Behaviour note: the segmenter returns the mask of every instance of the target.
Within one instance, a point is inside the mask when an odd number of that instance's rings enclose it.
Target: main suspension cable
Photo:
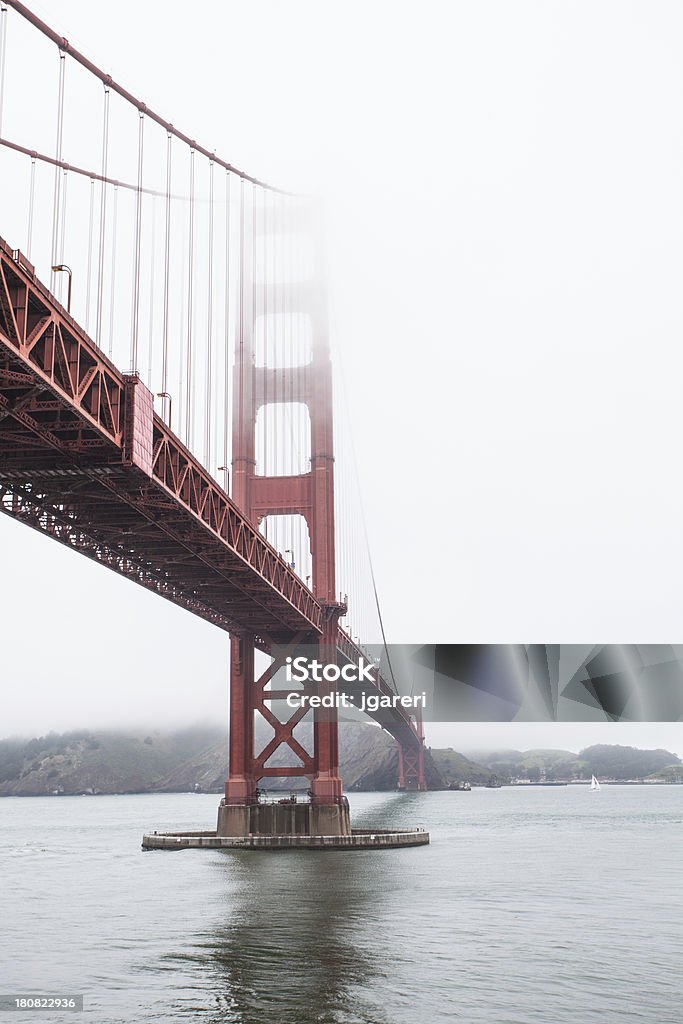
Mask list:
[[[139,111],[201,155],[239,176],[243,180],[247,181],[276,193],[291,194],[256,178],[237,168],[183,133],[136,97],[70,44],[64,36],[53,29],[22,3],[17,0],[5,0],[3,1],[60,48],[60,52],[68,55]]]

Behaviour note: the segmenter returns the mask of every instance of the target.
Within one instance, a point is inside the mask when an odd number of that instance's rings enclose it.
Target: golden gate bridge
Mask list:
[[[310,828],[327,836],[351,831],[339,770],[337,710],[300,708],[284,718],[275,711],[283,693],[273,683],[286,658],[300,645],[313,645],[325,661],[358,662],[371,642],[386,645],[353,469],[351,440],[332,372],[324,266],[323,213],[314,199],[283,190],[244,172],[152,110],[20,2],[0,3],[0,158],[2,162],[2,212],[0,248],[0,507],[3,512],[216,625],[230,634],[230,765],[218,825],[225,835],[255,832],[260,782],[271,777],[305,777],[310,784]],[[426,789],[425,752],[421,718],[399,705],[380,719],[399,744],[399,788]],[[51,90],[39,97],[25,83],[26,52],[52,77]],[[376,694],[392,697],[398,687],[390,669],[374,673]],[[257,740],[259,715],[273,731],[265,746]],[[311,745],[300,739],[302,722],[313,722]],[[335,689],[323,680],[318,693]]]

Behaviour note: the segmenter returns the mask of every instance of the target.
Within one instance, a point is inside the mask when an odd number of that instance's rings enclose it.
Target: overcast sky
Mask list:
[[[33,6],[64,35],[182,129],[256,175],[326,196],[329,222],[333,331],[347,377],[366,514],[388,638],[394,642],[673,642],[680,639],[683,517],[680,460],[681,423],[683,232],[683,8],[678,2],[390,2],[119,2],[111,9],[80,0]],[[2,517],[0,523],[3,708],[0,733],[140,721],[169,724],[227,715],[227,635]],[[582,746],[584,733],[555,732],[523,742],[495,725],[496,744]],[[683,749],[673,734],[642,729],[643,742]],[[32,65],[29,80],[38,105],[44,100]]]

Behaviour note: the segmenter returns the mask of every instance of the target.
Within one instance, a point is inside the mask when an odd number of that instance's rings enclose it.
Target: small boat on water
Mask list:
[[[592,791],[600,790],[600,785],[595,775],[592,774],[590,787]]]

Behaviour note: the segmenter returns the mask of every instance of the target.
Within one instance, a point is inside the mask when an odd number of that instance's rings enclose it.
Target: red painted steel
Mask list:
[[[334,601],[333,459],[331,445],[331,370],[326,349],[318,343],[307,395],[313,430],[312,471],[287,481],[255,477],[253,460],[235,461],[235,493],[253,486],[254,515],[299,510],[307,517],[313,541],[315,594],[311,592],[259,532],[256,522],[239,508],[155,413],[150,392],[135,375],[123,375],[38,280],[29,261],[0,238],[0,511],[234,634],[233,644],[233,665],[245,664],[245,672],[233,671],[231,719],[246,705],[250,712],[232,736],[242,735],[242,749],[231,750],[231,777],[235,763],[245,762],[254,710],[265,705],[255,688],[243,639],[267,652],[274,644],[323,640],[326,651],[357,662],[363,652],[336,624],[340,608]],[[341,793],[337,764],[335,715],[319,719],[313,763],[303,762],[307,772],[320,780],[314,786],[325,799]],[[422,744],[403,711],[397,708],[387,729],[408,749]],[[274,774],[267,758],[251,752],[247,789],[255,795],[255,775]],[[242,439],[248,441],[253,427],[254,418],[242,422]],[[390,695],[395,691],[380,677],[377,691]],[[257,404],[253,399],[250,416],[254,417]],[[302,761],[296,743],[291,748]]]
[[[229,802],[252,802],[258,780],[273,774],[309,776],[314,803],[340,803],[337,710],[315,713],[313,753],[307,751],[294,734],[302,712],[281,723],[269,709],[273,694],[267,688],[279,661],[254,680],[254,647],[269,651],[275,646],[318,643],[321,659],[329,663],[339,657],[357,662],[364,653],[337,624],[344,607],[337,599],[335,572],[334,475],[331,371],[324,292],[317,280],[289,289],[288,301],[311,318],[313,343],[308,366],[277,369],[281,394],[308,407],[311,429],[311,470],[291,477],[256,476],[255,432],[258,409],[273,399],[276,370],[254,366],[253,324],[243,320],[237,346],[233,448],[233,499],[229,497],[154,411],[153,396],[136,374],[122,374],[39,281],[27,258],[0,239],[0,510],[231,633],[231,728],[230,773],[225,789]],[[5,2],[95,77],[168,133],[215,164],[272,193],[291,195],[239,170],[176,129],[93,63],[18,0]],[[307,519],[313,563],[311,591],[258,530],[263,516],[299,513]],[[421,732],[402,709],[393,709],[387,728],[399,741],[403,776],[408,777],[417,763],[418,777],[424,779],[424,746]],[[257,710],[273,729],[273,738],[261,751],[254,751],[254,716]],[[271,766],[270,758],[284,743],[300,763],[283,769]],[[66,168],[66,163],[2,139],[0,143],[42,161]],[[381,676],[376,684],[379,695],[393,695],[394,689]],[[110,181],[103,174],[70,168],[96,181]],[[314,267],[321,265],[318,233]]]
[[[260,647],[286,642],[297,632],[315,639],[322,631],[323,611],[311,592],[152,409],[152,395],[137,377],[122,375],[43,286],[18,254],[0,240],[0,484],[3,510],[79,550],[225,629],[250,629]]]
[[[399,789],[423,791],[427,790],[425,767],[425,753],[422,717],[421,712],[418,708],[415,718],[415,730],[420,742],[416,746],[413,741],[406,742],[400,738],[398,743],[399,759]]]
[[[236,345],[233,415],[233,492],[236,502],[256,526],[268,515],[302,515],[307,521],[312,557],[312,589],[323,615],[320,643],[320,659],[328,664],[336,660],[339,632],[338,619],[345,609],[336,599],[334,509],[334,465],[332,376],[323,283],[314,279],[278,296],[274,307],[310,318],[312,341],[311,360],[305,365],[277,369],[256,365],[254,346],[255,323],[245,318]],[[244,747],[241,737],[231,738],[230,773],[226,783],[226,803],[254,802],[259,779],[267,775],[282,776],[308,775],[313,803],[339,803],[343,797],[339,768],[337,708],[317,710],[314,715],[314,748],[312,756],[295,738],[295,729],[307,711],[297,711],[283,724],[274,717],[264,700],[262,679],[254,684],[247,634],[232,638],[231,702],[248,716],[258,711],[274,729],[274,737],[260,753]],[[311,454],[310,471],[296,476],[269,476],[256,474],[256,426],[259,409],[277,400],[286,402],[304,404],[309,411]],[[268,758],[284,743],[300,763],[268,768]],[[320,233],[314,228],[311,233],[315,253],[313,267],[321,266]],[[281,385],[274,387],[276,371]]]

